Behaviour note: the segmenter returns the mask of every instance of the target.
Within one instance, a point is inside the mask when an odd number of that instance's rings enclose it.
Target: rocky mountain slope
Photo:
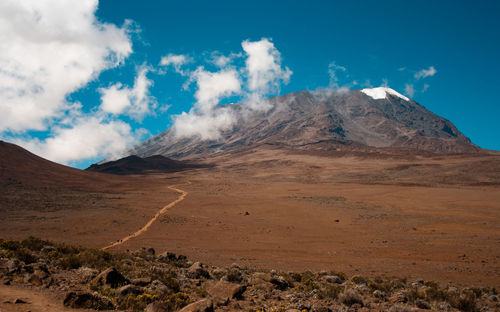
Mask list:
[[[481,150],[466,137],[449,121],[431,112],[424,107],[389,88],[378,88],[344,91],[321,91],[315,92],[307,91],[297,92],[269,99],[272,108],[265,112],[247,114],[238,104],[228,105],[239,118],[232,129],[223,131],[220,140],[202,140],[198,137],[183,137],[176,134],[172,128],[138,145],[127,153],[143,157],[157,154],[177,158],[202,158],[229,151],[261,144],[283,145],[295,148],[308,149],[347,150],[373,148],[408,148],[440,153],[466,153],[477,152]]]

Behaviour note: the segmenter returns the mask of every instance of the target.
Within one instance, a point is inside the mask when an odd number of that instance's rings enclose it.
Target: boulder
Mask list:
[[[210,278],[210,275],[207,270],[203,268],[202,264],[200,262],[196,262],[188,268],[187,276],[190,278],[194,279],[205,278]]]
[[[334,284],[342,284],[343,282],[343,280],[339,277],[335,275],[325,275],[327,276],[323,276],[322,279],[323,280],[326,282]]]
[[[208,290],[209,295],[214,298],[216,304],[221,305],[227,305],[231,299],[241,299],[242,296],[246,289],[246,286],[232,283],[221,280]]]
[[[101,287],[105,287],[116,288],[120,286],[122,286],[129,283],[129,281],[117,270],[113,267],[111,267],[102,272],[98,275],[92,280],[91,285]]]
[[[212,300],[208,299],[203,299],[188,305],[179,311],[180,312],[213,312],[214,310],[213,304]]]
[[[143,289],[140,287],[133,285],[126,285],[121,287],[117,290],[117,292],[118,296],[122,298],[125,297],[130,294],[137,295],[141,294],[143,293]]]
[[[274,285],[275,285],[276,288],[283,291],[292,286],[290,283],[281,276],[275,276],[270,279],[270,283]]]
[[[131,284],[138,286],[144,287],[149,285],[152,282],[151,278],[147,278],[148,277],[144,278],[137,278],[130,280]]]
[[[76,309],[83,309],[106,310],[110,310],[114,309],[113,303],[108,299],[99,295],[94,293],[82,292],[76,293],[78,292],[69,292],[64,300],[64,305],[71,308]]]
[[[144,311],[147,312],[170,312],[171,310],[168,306],[168,305],[162,302],[155,301],[157,302],[153,302],[147,305]]]

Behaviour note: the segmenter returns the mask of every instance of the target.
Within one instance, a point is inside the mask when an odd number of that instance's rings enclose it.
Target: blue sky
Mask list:
[[[83,21],[81,28],[89,31],[80,35],[85,38],[95,36],[95,40],[82,40],[78,44],[96,54],[83,64],[92,70],[78,70],[74,81],[63,76],[58,70],[50,71],[54,82],[16,86],[17,94],[33,93],[32,98],[38,100],[41,93],[59,85],[57,79],[68,80],[66,87],[56,91],[65,102],[63,106],[53,107],[32,117],[33,123],[11,122],[15,117],[9,117],[0,133],[3,138],[20,144],[49,158],[81,168],[108,155],[101,145],[117,149],[162,132],[172,125],[172,116],[189,111],[200,99],[195,96],[201,85],[192,75],[200,65],[207,74],[222,70],[210,62],[217,56],[233,56],[231,63],[243,82],[251,78],[240,73],[249,54],[242,50],[242,41],[259,42],[266,37],[280,57],[274,83],[280,86],[262,90],[261,95],[269,96],[307,89],[311,90],[332,86],[329,69],[336,68],[337,85],[354,89],[385,84],[401,93],[406,94],[433,112],[450,120],[475,143],[484,148],[500,150],[499,128],[500,104],[498,99],[500,66],[500,1],[207,1],[120,1],[104,0],[99,2],[88,0],[88,6],[75,9],[76,14],[91,12],[96,22],[105,25],[114,25],[115,29],[103,29]],[[54,157],[57,151],[47,143],[66,142],[75,138],[85,129],[99,129],[116,131],[116,140],[133,135],[134,140],[123,140],[122,145],[101,141],[94,149],[78,152],[82,142],[70,142],[63,158]],[[114,86],[127,94],[130,101],[128,108],[117,113],[103,112],[103,93]],[[184,55],[190,62],[184,64],[179,72],[172,66],[160,66],[161,58],[170,55]],[[240,100],[243,94],[231,89],[218,99],[223,102]],[[10,31],[8,39],[26,46],[27,34]],[[68,46],[69,42],[58,38],[79,61],[83,57]],[[65,132],[73,123],[81,125],[80,132]],[[35,7],[35,12],[44,19],[45,8]],[[24,71],[39,74],[40,69],[35,66]],[[13,53],[0,56],[1,61],[18,55]],[[61,36],[48,30],[43,36]],[[146,86],[141,89],[139,83],[134,87],[136,79]],[[193,83],[183,88],[190,76]],[[12,14],[0,16],[6,22]],[[0,83],[11,83],[0,76]],[[79,19],[72,17],[64,25]],[[74,35],[74,30],[68,28],[67,33]],[[287,68],[294,74],[286,76]],[[19,96],[20,104],[27,98]],[[38,47],[32,53],[44,50]],[[39,102],[54,100],[43,98]],[[119,59],[110,63],[109,58]],[[47,13],[47,19],[55,18]],[[114,51],[111,56],[105,51]]]

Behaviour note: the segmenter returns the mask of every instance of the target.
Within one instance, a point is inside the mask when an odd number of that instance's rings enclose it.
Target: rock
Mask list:
[[[206,278],[210,278],[210,275],[207,270],[205,270],[200,262],[196,262],[188,268],[188,272],[187,273],[188,277],[193,279]]]
[[[417,299],[415,302],[415,304],[418,308],[423,309],[431,309],[431,307],[430,303],[426,301],[421,299]]]
[[[147,312],[170,312],[171,310],[167,304],[161,302],[155,301],[157,302],[153,302],[147,305],[144,311]]]
[[[148,286],[152,282],[151,278],[149,278],[145,277],[147,278],[138,278],[130,280],[131,284],[142,287]]]
[[[27,304],[28,302],[20,298],[17,298],[14,303],[15,304]]]
[[[213,304],[212,300],[208,299],[203,299],[188,305],[179,311],[180,312],[213,312],[214,310]]]
[[[106,310],[110,310],[114,309],[114,305],[110,300],[106,298],[93,293],[83,292],[78,293],[76,292],[69,292],[64,300],[64,305],[71,308],[78,309],[83,309]]]
[[[42,285],[42,279],[36,274],[27,274],[24,279],[26,283],[30,283],[30,284],[38,286]]]
[[[129,281],[117,270],[113,267],[111,267],[102,272],[98,275],[92,280],[91,285],[96,286],[101,286],[115,288],[129,283]]]
[[[44,246],[41,250],[42,253],[47,254],[51,252],[53,252],[57,251],[57,248],[53,246]]]
[[[209,295],[214,298],[217,304],[223,305],[227,305],[231,299],[241,299],[242,295],[246,291],[246,286],[232,283],[221,280],[208,290]]]
[[[270,283],[276,286],[277,289],[281,290],[285,290],[290,287],[292,287],[292,285],[281,276],[275,276],[270,279]]]
[[[166,251],[158,256],[159,259],[162,260],[177,260],[177,257],[175,253],[170,252]]]
[[[17,273],[21,271],[21,266],[19,261],[10,259],[9,259],[4,258],[0,259],[0,272],[2,272],[8,274]]]
[[[342,284],[343,282],[343,280],[339,277],[335,275],[325,275],[327,276],[323,276],[322,279],[323,280],[326,282],[334,284]]]
[[[98,275],[99,271],[95,269],[86,267],[81,267],[77,269],[78,275],[78,276],[81,280],[82,285],[83,284],[87,284],[88,283],[94,278]]]
[[[439,302],[436,306],[438,310],[443,311],[451,311],[452,309],[451,305],[449,303],[445,302]]]
[[[143,293],[143,289],[140,287],[133,285],[125,285],[127,286],[123,286],[117,290],[117,292],[118,296],[123,298],[130,294],[138,295]]]
[[[153,248],[147,248],[146,251],[146,253],[152,256],[156,255],[155,254],[155,249]]]

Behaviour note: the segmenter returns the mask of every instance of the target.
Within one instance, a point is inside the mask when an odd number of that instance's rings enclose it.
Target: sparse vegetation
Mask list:
[[[380,310],[395,312],[406,312],[415,311],[417,307],[423,309],[437,308],[438,310],[472,312],[487,309],[500,309],[496,288],[469,288],[461,289],[450,286],[444,288],[434,281],[423,281],[411,282],[405,279],[369,278],[357,275],[350,278],[340,272],[261,272],[232,266],[226,269],[212,268],[195,263],[193,267],[205,269],[207,274],[196,276],[188,274],[192,264],[186,257],[169,253],[155,256],[154,251],[144,249],[131,253],[115,253],[99,250],[53,243],[31,237],[22,241],[0,239],[0,278],[6,283],[27,283],[40,287],[49,287],[56,291],[81,288],[82,284],[86,285],[88,293],[69,292],[66,302],[72,306],[80,304],[84,307],[113,307],[129,311],[142,311],[150,304],[157,304],[164,311],[177,311],[190,303],[208,299],[204,304],[227,305],[227,310],[264,311],[286,311],[292,309],[300,311],[326,311],[333,306],[355,308],[364,306],[367,311]],[[212,292],[219,279],[221,283],[217,293]]]

